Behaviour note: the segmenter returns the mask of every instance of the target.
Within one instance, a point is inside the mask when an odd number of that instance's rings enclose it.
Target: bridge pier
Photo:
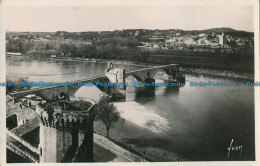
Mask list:
[[[135,77],[138,82],[151,84],[155,81],[154,77],[159,70],[163,70],[168,76],[168,78],[163,81],[169,83],[176,82],[185,82],[185,76],[179,72],[179,66],[178,64],[174,64],[161,66],[157,66],[138,70],[129,72],[125,72],[125,69],[119,68],[114,68],[112,62],[109,62],[108,67],[105,72],[110,82],[115,83],[119,83],[124,82],[127,77],[131,76]],[[137,90],[137,96],[141,96],[154,95],[155,93],[155,87],[156,86],[152,85],[150,86],[138,87]],[[117,90],[112,93],[116,94],[119,94]],[[120,94],[125,94],[125,91],[122,93]],[[126,95],[122,95],[123,98]]]
[[[112,98],[119,99],[125,98],[126,94],[126,87],[113,87],[112,96]]]
[[[168,78],[163,80],[165,81],[163,82],[168,83],[173,83],[178,82],[185,83],[185,76],[183,74],[179,73],[174,73],[170,75],[168,75]]]
[[[155,82],[155,79],[151,78],[147,78],[144,82],[138,82],[138,84],[144,85],[145,83],[145,86],[137,86],[135,87],[136,97],[150,97],[155,95],[155,86],[152,85],[153,82]],[[149,85],[150,83],[150,87]]]

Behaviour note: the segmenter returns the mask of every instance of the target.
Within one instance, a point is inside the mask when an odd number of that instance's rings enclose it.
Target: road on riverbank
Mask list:
[[[94,161],[97,162],[142,162],[147,161],[142,158],[136,155],[117,145],[105,137],[98,134],[94,133]]]

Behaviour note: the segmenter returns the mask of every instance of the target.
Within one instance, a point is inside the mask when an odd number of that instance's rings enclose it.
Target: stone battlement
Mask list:
[[[54,112],[51,113],[45,110],[39,104],[37,105],[36,106],[36,112],[38,113],[40,120],[41,124],[47,127],[59,128],[63,128],[78,127],[83,126],[88,121],[94,119],[95,115],[95,110],[96,104],[94,104],[85,111],[73,111],[63,110],[60,108],[54,108]]]

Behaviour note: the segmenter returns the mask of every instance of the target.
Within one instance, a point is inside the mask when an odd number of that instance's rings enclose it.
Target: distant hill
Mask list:
[[[157,29],[152,30],[150,29],[129,29],[110,31],[103,31],[97,32],[97,31],[75,32],[68,32],[64,31],[50,32],[7,32],[7,37],[12,36],[35,36],[37,35],[38,37],[43,36],[41,37],[50,36],[62,36],[67,39],[71,38],[72,39],[77,39],[81,38],[86,39],[103,38],[124,37],[134,37],[137,31],[139,32],[139,36],[171,36],[175,34],[175,33],[179,33],[182,35],[197,35],[201,33],[205,33],[209,34],[213,33],[218,34],[225,33],[225,35],[229,35],[235,37],[253,37],[254,33],[252,32],[248,32],[240,30],[236,30],[228,27],[222,27],[220,28],[214,28],[202,30],[191,30],[171,29],[167,29],[163,30]]]
[[[223,27],[219,28],[214,28],[202,30],[196,30],[186,31],[182,31],[182,33],[187,34],[192,34],[207,33],[207,34],[212,33],[219,34],[223,32],[224,33],[227,35],[238,36],[242,37],[249,36],[253,36],[254,33],[253,32],[249,32],[240,30],[236,30],[228,27]]]
[[[203,32],[211,33],[212,32],[217,33],[221,33],[224,32],[222,33],[233,32],[238,32],[238,30],[235,30],[231,28],[225,27],[221,27],[223,28],[214,28],[203,30]]]

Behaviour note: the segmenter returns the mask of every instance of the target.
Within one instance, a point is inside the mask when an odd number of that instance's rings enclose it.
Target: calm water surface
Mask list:
[[[123,109],[122,116],[127,120],[119,126],[127,137],[129,136],[129,141],[133,140],[136,144],[144,146],[152,146],[174,152],[190,160],[254,160],[254,88],[245,86],[246,80],[230,79],[218,77],[202,75],[186,74],[186,83],[184,87],[174,88],[156,87],[155,96],[149,97],[137,97],[133,86],[127,87],[126,102],[117,102],[118,108],[123,107],[126,103],[130,106],[128,110]],[[103,63],[90,63],[76,62],[54,61],[40,60],[17,57],[7,58],[7,78],[13,80],[19,78],[25,78],[31,81],[60,82],[91,78],[104,75],[107,64]],[[190,81],[197,82],[206,82],[210,81],[215,82],[238,82],[242,85],[239,87],[190,87]],[[230,145],[232,139],[234,139],[233,146],[244,146],[240,156],[238,151],[229,152],[231,157],[227,158],[228,151],[227,149]],[[140,67],[128,65],[115,65],[115,67],[125,67],[127,71],[139,69]],[[127,78],[126,82],[131,83],[135,80],[132,78]],[[131,109],[136,112],[129,113]],[[160,78],[160,73],[156,76]],[[162,80],[156,79],[158,82]]]

